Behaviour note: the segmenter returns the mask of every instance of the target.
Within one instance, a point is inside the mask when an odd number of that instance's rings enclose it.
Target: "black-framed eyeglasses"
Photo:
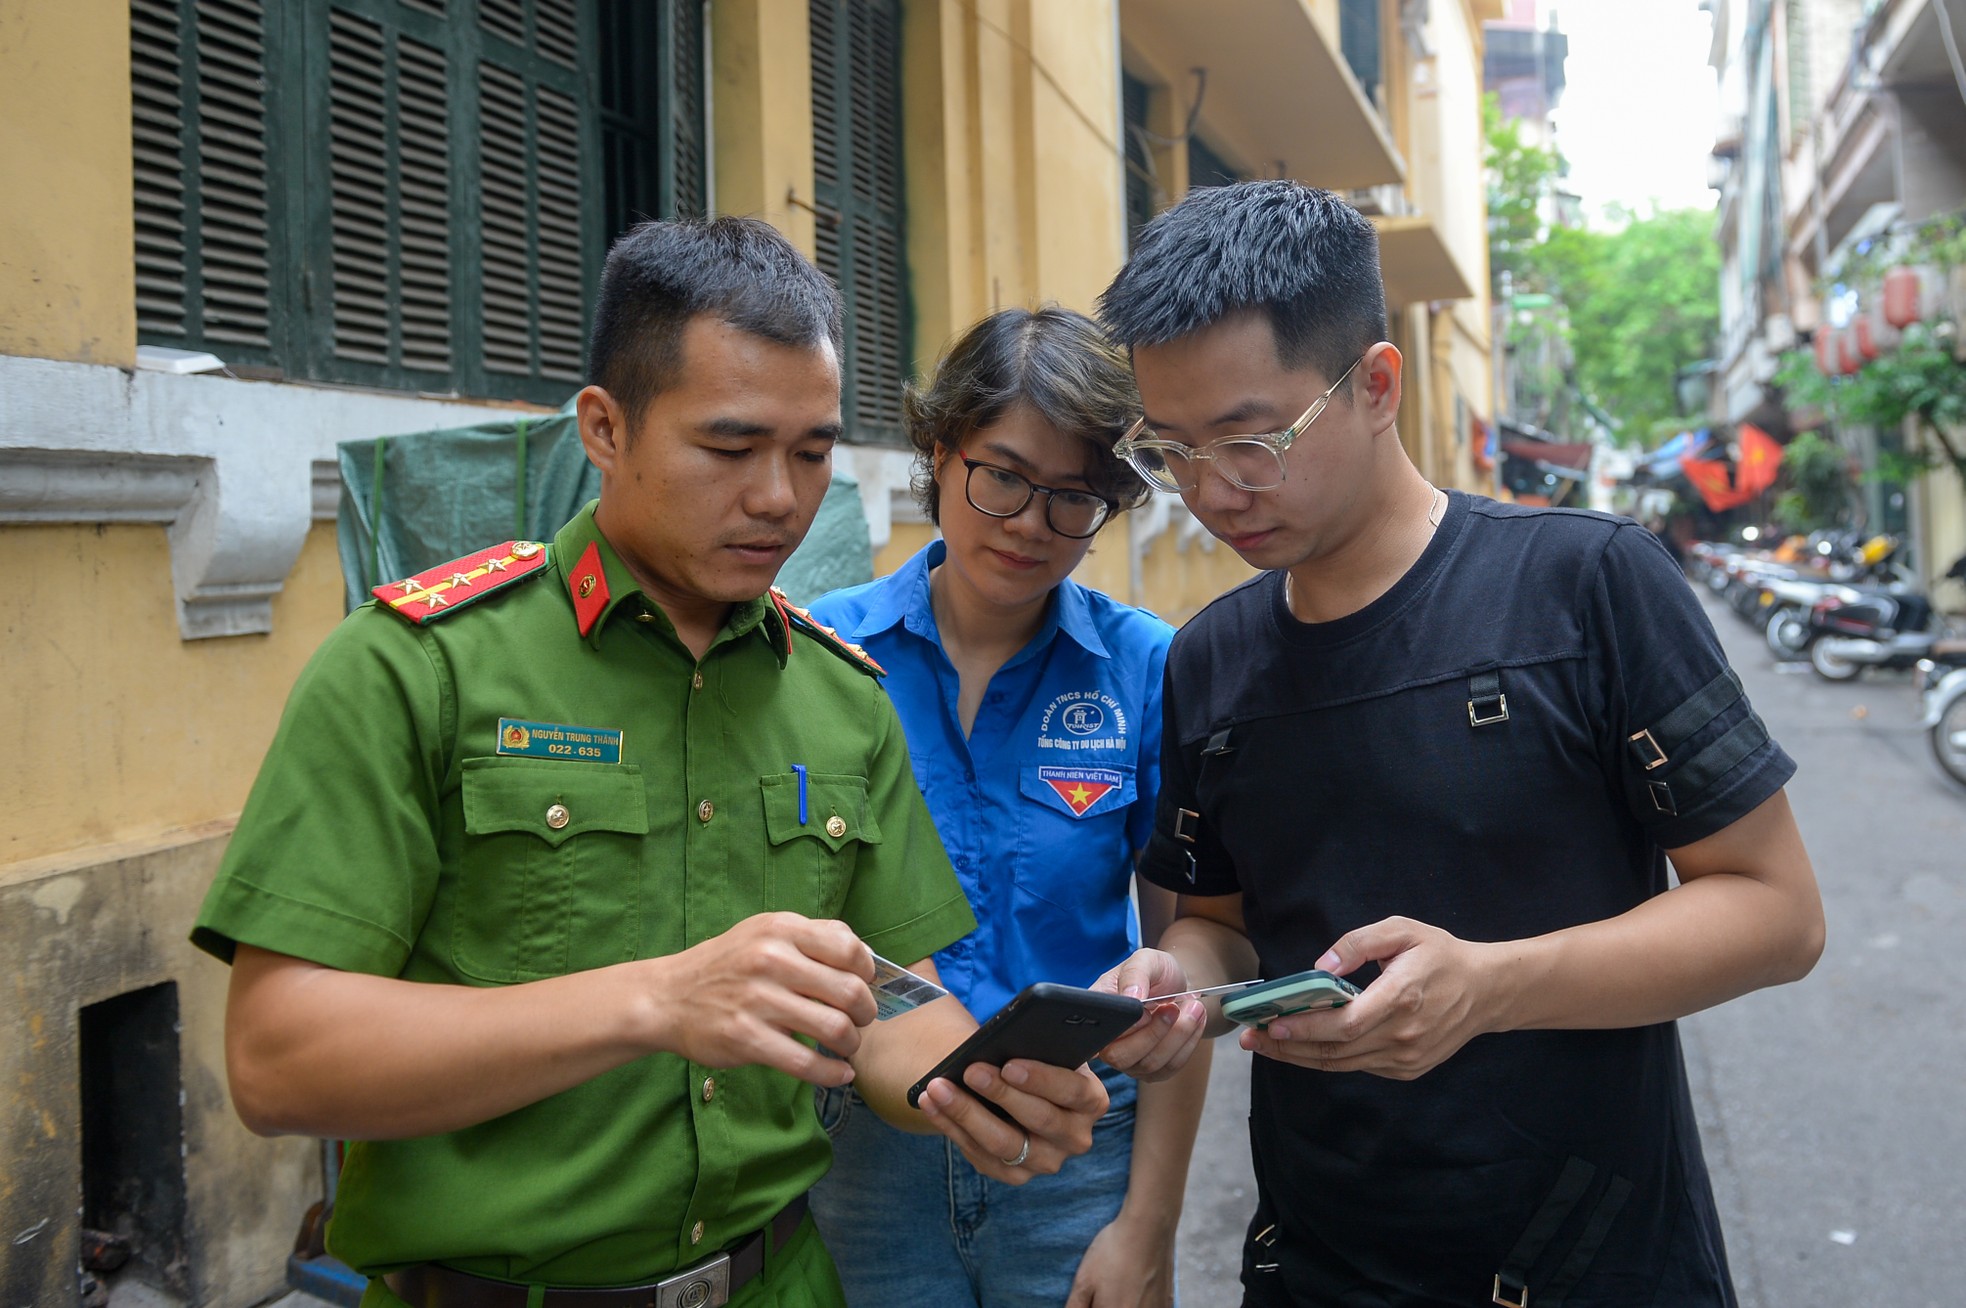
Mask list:
[[[1202,460],[1214,460],[1222,477],[1243,490],[1263,491],[1279,487],[1287,477],[1283,455],[1299,435],[1325,410],[1331,398],[1363,357],[1361,353],[1294,423],[1276,433],[1226,436],[1199,447],[1159,438],[1147,425],[1144,417],[1137,421],[1114,447],[1114,453],[1128,462],[1141,477],[1157,490],[1174,493],[1195,489]]]
[[[1045,521],[1054,533],[1076,540],[1092,537],[1117,510],[1115,503],[1091,492],[1038,485],[1016,471],[958,454],[966,468],[965,495],[969,505],[987,516],[1007,519],[1021,514],[1037,493],[1046,496]]]

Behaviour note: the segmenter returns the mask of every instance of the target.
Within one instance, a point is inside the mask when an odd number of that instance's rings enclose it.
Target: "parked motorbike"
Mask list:
[[[1928,597],[1900,582],[1884,587],[1859,587],[1861,597],[1848,603],[1832,596],[1818,600],[1810,615],[1811,638],[1806,648],[1813,669],[1830,681],[1851,681],[1867,668],[1907,670],[1933,655],[1935,645],[1955,636],[1939,618]],[[1947,572],[1948,577],[1966,573],[1966,555]]]
[[[1956,782],[1966,786],[1966,662],[1933,680],[1925,689],[1922,724],[1928,731],[1932,749],[1939,766]],[[1966,643],[1962,643],[1962,658],[1966,658]],[[1929,673],[1939,670],[1935,666],[1924,669]]]

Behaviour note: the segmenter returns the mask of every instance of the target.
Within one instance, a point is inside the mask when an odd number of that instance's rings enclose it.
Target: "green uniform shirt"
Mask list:
[[[877,682],[762,599],[740,604],[699,665],[596,530],[591,505],[557,535],[546,568],[422,627],[367,603],[333,631],[299,679],[192,938],[228,961],[236,941],[347,970],[435,983],[497,986],[679,952],[770,909],[845,920],[875,952],[902,962],[926,957],[970,931],[974,922],[913,779],[901,725]],[[641,1283],[698,1261],[757,1228],[823,1174],[831,1156],[806,1083],[761,1067],[715,1070],[658,1053],[493,1121],[437,1137],[351,1144],[330,1232],[330,1250],[368,1274],[430,1259],[488,1276],[564,1285]],[[588,637],[580,636],[567,573],[597,543],[608,603]],[[795,763],[806,768],[804,822]]]

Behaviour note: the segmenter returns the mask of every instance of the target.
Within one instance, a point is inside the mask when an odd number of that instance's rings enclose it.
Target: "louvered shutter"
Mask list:
[[[338,4],[329,9],[326,24],[329,277],[327,349],[336,365],[320,370],[335,379],[390,384],[445,386],[454,366],[451,102],[453,79],[441,28],[422,19],[417,26],[433,39],[416,39],[387,18],[370,17]]]
[[[811,0],[815,192],[821,216],[817,224],[818,265],[840,285],[846,308],[846,342],[843,369],[843,414],[849,436],[855,440],[903,443],[901,400],[907,373],[907,299],[903,212],[900,13],[896,0]]]
[[[1242,180],[1240,174],[1198,136],[1191,135],[1188,140],[1188,180],[1190,188],[1230,185]]]
[[[482,248],[481,284],[484,364],[489,392],[544,398],[582,380],[588,279],[600,250],[589,259],[585,154],[585,92],[578,74],[579,6],[571,0],[480,0],[479,17],[485,39],[477,73],[480,162],[478,222]]]
[[[266,74],[267,16],[256,0],[131,0],[132,134],[135,193],[135,263],[139,338],[147,343],[215,350],[231,361],[277,363],[270,279],[277,225],[268,175],[269,88]]]
[[[1140,231],[1154,214],[1154,184],[1146,142],[1142,134],[1146,130],[1150,89],[1144,81],[1122,70],[1122,110],[1125,149],[1124,154],[1126,216],[1129,253]]]

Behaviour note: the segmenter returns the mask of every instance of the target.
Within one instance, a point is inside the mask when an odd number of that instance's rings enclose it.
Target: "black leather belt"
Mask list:
[[[775,1250],[782,1250],[797,1232],[807,1212],[807,1199],[803,1194],[786,1206],[765,1228],[748,1236],[728,1251],[647,1285],[603,1288],[546,1287],[542,1308],[721,1308],[736,1291],[763,1272],[768,1232]],[[526,1308],[530,1286],[482,1277],[428,1262],[388,1273],[382,1279],[391,1292],[413,1308]]]

